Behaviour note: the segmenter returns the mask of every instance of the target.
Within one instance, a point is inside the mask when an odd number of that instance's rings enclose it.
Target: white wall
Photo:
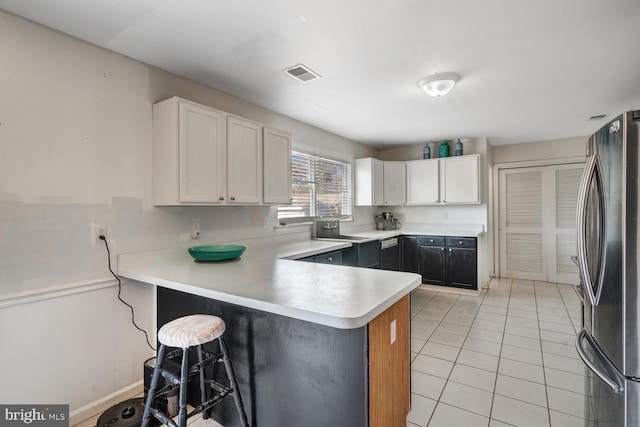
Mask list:
[[[69,403],[72,411],[131,385],[142,378],[142,361],[151,355],[142,335],[130,325],[128,309],[116,301],[115,284],[107,270],[105,246],[90,243],[90,222],[107,225],[112,253],[193,245],[190,235],[191,219],[199,219],[202,232],[199,244],[267,236],[292,232],[308,239],[309,228],[300,227],[287,231],[262,228],[265,216],[275,223],[275,207],[153,207],[151,197],[152,173],[152,103],[176,95],[292,132],[294,148],[345,160],[376,155],[377,151],[196,83],[0,12],[0,190],[0,341],[5,350],[0,355],[4,384],[0,391],[0,403]],[[124,284],[124,296],[134,304],[140,324],[148,329],[153,325],[152,289],[143,284]],[[357,208],[356,224],[372,224],[372,209]]]

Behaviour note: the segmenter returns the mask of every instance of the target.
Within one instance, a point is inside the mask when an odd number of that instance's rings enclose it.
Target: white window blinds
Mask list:
[[[332,160],[294,151],[291,158],[292,172],[292,194],[293,200],[291,205],[283,205],[278,207],[278,220],[281,225],[287,225],[287,219],[295,218],[300,220],[288,222],[301,222],[300,219],[315,217],[348,215],[352,214],[351,164]]]

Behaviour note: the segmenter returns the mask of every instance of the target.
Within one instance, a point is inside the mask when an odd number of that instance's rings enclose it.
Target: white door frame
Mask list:
[[[555,159],[543,159],[539,160],[499,163],[493,164],[492,171],[492,186],[491,190],[494,197],[491,201],[492,209],[489,210],[490,217],[489,222],[493,227],[493,259],[494,263],[493,268],[494,275],[498,278],[500,270],[499,209],[499,193],[498,189],[499,177],[499,173],[501,169],[507,169],[558,165],[585,162],[587,156],[578,156],[576,157],[571,157]]]

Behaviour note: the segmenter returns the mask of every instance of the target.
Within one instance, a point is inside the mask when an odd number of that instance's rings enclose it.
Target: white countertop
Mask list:
[[[445,224],[433,225],[411,224],[405,224],[402,228],[394,230],[372,230],[357,232],[342,231],[342,234],[349,236],[358,237],[355,241],[363,243],[368,241],[377,240],[395,237],[403,235],[414,235],[445,236],[468,237],[478,237],[484,230],[482,225],[451,225]],[[323,241],[344,241],[341,239],[320,239]]]
[[[237,243],[247,246],[246,252],[239,260],[222,263],[195,263],[185,248],[125,254],[118,255],[118,274],[123,277],[242,306],[342,329],[350,329],[362,327],[421,284],[421,278],[418,274],[296,261],[294,259],[352,246],[350,242],[320,241],[308,241],[270,245],[253,241]]]

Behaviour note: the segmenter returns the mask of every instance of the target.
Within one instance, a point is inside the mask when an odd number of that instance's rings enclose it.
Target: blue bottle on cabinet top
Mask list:
[[[439,157],[449,157],[449,146],[447,142],[448,141],[442,141],[439,147]]]
[[[462,156],[463,154],[463,145],[460,139],[459,138],[455,145],[455,156]]]
[[[430,148],[428,144],[425,144],[424,148],[423,149],[423,159],[430,159],[431,155],[430,154]]]

